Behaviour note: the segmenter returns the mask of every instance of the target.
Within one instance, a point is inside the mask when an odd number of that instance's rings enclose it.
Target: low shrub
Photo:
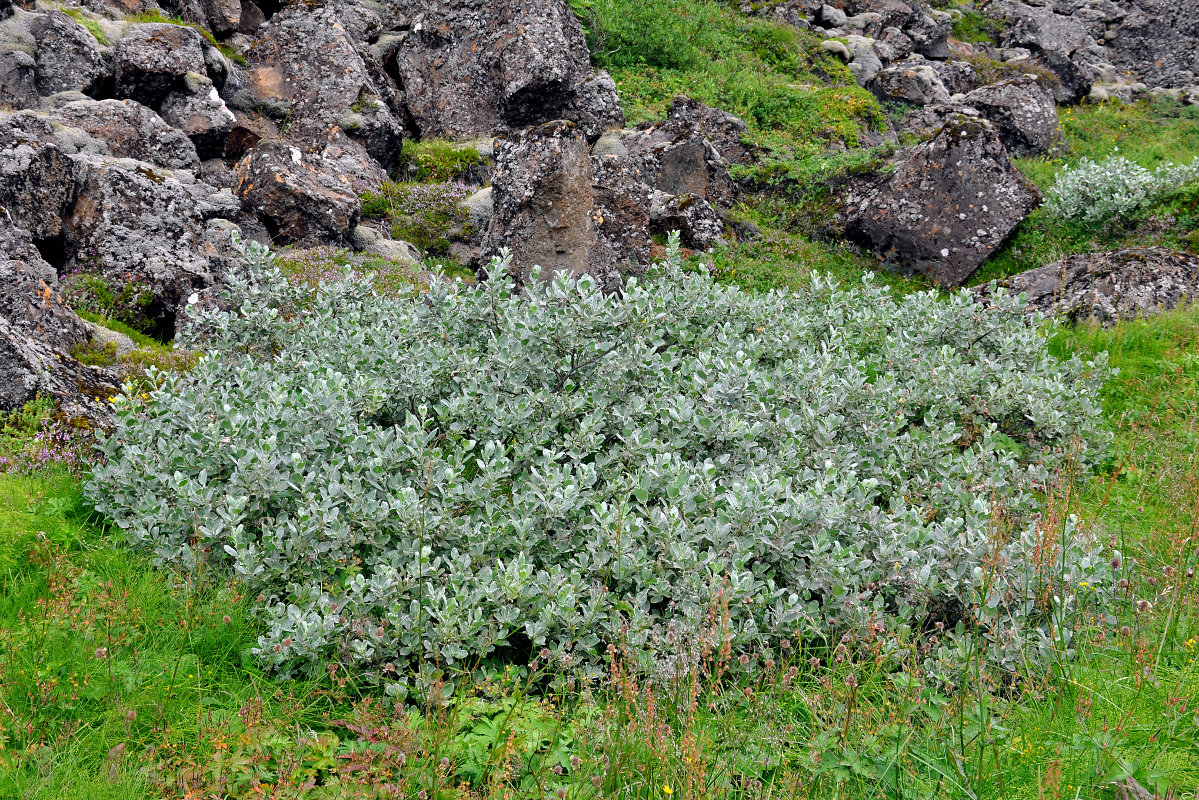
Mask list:
[[[1099,163],[1083,157],[1076,166],[1059,173],[1046,201],[1048,208],[1058,217],[1092,223],[1137,211],[1163,195],[1199,180],[1199,158],[1186,165],[1164,164],[1152,171],[1120,156],[1113,156]]]
[[[190,327],[186,341],[210,354],[185,376],[166,375],[147,401],[129,391],[115,401],[116,428],[103,442],[86,494],[130,539],[162,561],[230,570],[257,599],[264,627],[255,653],[285,674],[317,672],[331,659],[356,667],[365,679],[387,682],[408,663],[473,666],[483,659],[524,662],[541,649],[593,671],[609,644],[686,669],[714,628],[743,654],[797,637],[829,646],[858,630],[895,632],[901,639],[938,631],[926,669],[950,680],[944,654],[968,646],[1005,670],[1023,669],[1067,642],[1072,611],[1106,596],[1107,565],[1072,520],[1042,515],[1041,491],[1101,455],[1106,442],[1095,393],[1106,372],[1103,361],[1060,360],[1048,354],[1045,336],[1006,295],[984,309],[965,291],[945,301],[931,291],[895,298],[869,281],[848,289],[817,278],[805,293],[753,294],[680,269],[676,237],[652,287],[630,280],[620,295],[603,295],[589,278],[558,277],[524,300],[500,279],[473,290],[436,280],[418,301],[376,295],[367,282],[350,278],[316,287],[288,282],[259,245],[246,246],[247,274],[230,278],[228,310],[209,310]],[[507,275],[502,259],[488,273]]]
[[[401,172],[408,179],[421,182],[465,181],[481,171],[483,160],[476,148],[443,140],[432,140],[420,141],[404,140],[402,148]]]

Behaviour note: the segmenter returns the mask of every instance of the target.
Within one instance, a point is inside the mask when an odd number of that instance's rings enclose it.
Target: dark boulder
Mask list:
[[[236,193],[241,199],[244,207],[262,220],[274,240],[281,244],[322,244],[344,241],[357,224],[360,216],[360,202],[348,178],[325,161],[321,154],[306,154],[298,148],[279,141],[264,141],[255,146],[238,164]]]
[[[476,138],[510,127],[515,128],[563,118],[574,120],[592,141],[606,129],[620,126],[624,119],[610,79],[594,80],[587,46],[580,23],[564,0],[400,0],[393,4],[393,29],[406,31],[383,57],[404,90],[409,115],[422,137]]]
[[[1199,84],[1199,5],[1191,0],[1125,0],[1129,10],[1107,43],[1107,57],[1120,73],[1132,75],[1149,86],[1168,87],[1184,87]]]
[[[921,106],[949,103],[950,93],[942,82],[937,70],[918,55],[913,58],[882,70],[869,82],[868,87],[881,101],[891,101],[898,100]]]
[[[681,244],[691,249],[705,250],[724,245],[724,224],[716,210],[704,199],[691,194],[671,195],[656,190],[652,198],[650,214],[651,231],[656,234],[667,235],[673,231],[679,231]]]
[[[1006,278],[997,284],[1011,293],[1028,295],[1028,309],[1072,321],[1094,319],[1105,325],[1145,316],[1194,302],[1199,295],[1199,256],[1157,247],[1136,247],[1127,249],[1078,255]],[[974,290],[981,299],[992,295],[992,286],[980,286]]]
[[[179,87],[187,73],[206,74],[204,41],[200,34],[191,28],[179,25],[156,23],[138,23],[129,25],[120,41],[114,46],[115,81],[117,97],[130,98],[149,106],[156,106],[173,90]]]
[[[236,126],[236,117],[226,105],[210,80],[197,74],[190,74],[184,77],[184,85],[181,90],[171,92],[162,102],[161,111],[164,120],[191,139],[199,158],[205,159],[224,155],[226,139]]]
[[[199,163],[196,148],[184,133],[170,126],[153,110],[133,100],[111,100],[97,101],[88,99],[69,102],[47,113],[50,118],[64,125],[80,129],[107,144],[110,154],[117,157],[137,159],[171,169],[196,169]]]
[[[953,115],[931,140],[919,145],[889,174],[855,183],[845,197],[843,212],[848,237],[872,248],[887,264],[901,270],[923,273],[940,285],[957,286],[967,280],[983,261],[1006,241],[1018,225],[1041,200],[1038,190],[1012,164],[991,123],[964,115]]]
[[[1035,156],[1053,154],[1065,146],[1052,93],[1035,75],[1007,80],[975,90],[964,98],[963,103],[976,109],[995,125],[1002,142],[1013,156]]]
[[[47,118],[28,112],[9,114],[0,112],[0,205],[6,209],[6,216],[10,223],[28,231],[38,240],[56,238],[62,233],[62,219],[75,201],[82,172],[70,155],[68,146]]]
[[[493,178],[493,216],[482,248],[485,258],[507,247],[513,255],[511,270],[521,288],[529,284],[534,266],[542,267],[541,278],[547,280],[555,273],[566,272],[575,276],[592,275],[606,291],[614,291],[620,288],[625,274],[640,271],[648,260],[648,188],[641,185],[636,167],[621,156],[602,156],[597,167],[590,156],[586,138],[572,122],[556,121],[528,129],[512,140],[498,140],[495,149],[495,170]],[[597,186],[597,173],[609,186]]]
[[[243,74],[257,103],[241,104],[242,110],[280,103],[286,108],[287,139],[306,153],[320,153],[337,129],[362,142],[369,154],[388,170],[398,165],[402,140],[402,128],[386,101],[387,90],[379,90],[353,40],[349,37],[334,7],[297,4],[280,11],[258,30],[257,40],[247,54],[251,67]]]
[[[46,96],[65,91],[79,91],[90,94],[106,78],[109,68],[105,54],[93,35],[82,25],[62,12],[53,11],[37,16],[30,24],[30,30],[37,41],[36,70],[36,82],[38,94]]]

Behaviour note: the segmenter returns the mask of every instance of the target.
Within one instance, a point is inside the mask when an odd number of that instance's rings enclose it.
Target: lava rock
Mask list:
[[[641,185],[635,165],[619,156],[603,156],[598,175],[610,185],[597,189],[597,169],[590,156],[585,136],[573,123],[559,120],[527,129],[513,139],[496,141],[493,183],[493,215],[482,249],[484,259],[507,247],[513,255],[510,270],[519,287],[528,289],[534,267],[539,265],[543,281],[562,271],[575,276],[592,275],[606,291],[619,291],[625,274],[640,272],[644,266],[634,262],[634,256],[648,256],[648,189]],[[610,158],[621,163],[602,163]]]
[[[942,104],[950,102],[950,94],[941,80],[937,71],[920,57],[881,70],[869,84],[870,89],[881,100],[899,100],[922,106],[938,103]]]
[[[128,26],[124,35],[114,47],[115,81],[117,97],[130,98],[149,106],[157,106],[169,92],[179,87],[187,73],[206,74],[204,41],[200,34],[191,28],[179,25],[159,23],[136,23]]]
[[[650,214],[651,232],[666,235],[673,231],[679,231],[681,244],[691,249],[704,250],[727,244],[724,238],[724,225],[715,209],[704,199],[691,194],[671,195],[656,190],[652,198]]]
[[[246,209],[256,213],[266,226],[273,240],[281,244],[323,244],[343,241],[359,222],[360,203],[347,178],[328,165],[322,156],[303,153],[299,148],[277,141],[264,141],[255,146],[237,165],[238,184],[235,190]]]
[[[37,42],[36,69],[36,83],[38,94],[45,96],[65,91],[93,92],[107,76],[109,68],[104,52],[92,34],[82,25],[62,12],[52,11],[43,15],[37,15],[29,27]]]
[[[153,110],[133,100],[107,100],[99,101],[87,99],[68,102],[47,113],[49,117],[60,124],[84,130],[89,135],[105,142],[112,156],[136,159],[170,169],[182,169],[195,170],[199,164],[196,148],[184,133],[171,127]]]
[[[1012,293],[1027,294],[1029,312],[1039,312],[1073,321],[1093,319],[1105,325],[1146,316],[1194,302],[1199,293],[1199,256],[1158,247],[1134,247],[1114,251],[1089,253],[1078,255],[1006,278],[996,285]],[[973,290],[982,299],[991,296],[997,286],[988,284]]]
[[[29,232],[38,240],[54,238],[62,234],[62,219],[75,201],[82,173],[50,121],[29,111],[11,114],[0,113],[0,203],[9,222]]]
[[[845,196],[843,214],[848,237],[872,248],[884,262],[900,270],[920,272],[943,286],[956,286],[968,279],[983,261],[1006,241],[1016,227],[1041,200],[1039,192],[1012,164],[991,123],[964,115],[954,115],[930,141],[918,145],[890,174],[856,183]]]
[[[408,113],[421,136],[467,139],[562,118],[575,121],[591,141],[606,129],[623,125],[623,115],[609,78],[594,84],[588,49],[581,25],[565,0],[396,0],[394,26],[407,31],[383,58],[404,89]]]
[[[1035,156],[1053,154],[1065,147],[1053,95],[1035,75],[1004,81],[978,89],[968,94],[962,102],[976,109],[995,125],[1001,141],[1013,156]]]
[[[370,155],[388,170],[399,165],[403,131],[333,7],[323,6],[314,9],[298,3],[279,12],[260,28],[254,45],[246,55],[251,67],[244,72],[252,93],[260,101],[285,103],[287,107],[287,139],[308,154],[321,153],[336,129],[362,142]]]
[[[184,77],[185,90],[170,93],[164,100],[161,107],[163,118],[191,140],[199,157],[203,159],[224,155],[226,140],[236,125],[236,117],[224,102],[210,80],[194,73]]]

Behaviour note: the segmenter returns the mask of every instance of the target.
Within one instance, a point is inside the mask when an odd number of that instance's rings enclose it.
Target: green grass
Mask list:
[[[106,46],[111,43],[99,22],[84,13],[81,8],[75,7],[64,6],[59,9],[88,30],[100,45]]]
[[[953,27],[953,36],[962,42],[977,43],[996,43],[1003,28],[1002,24],[996,20],[971,9],[962,11],[961,16],[954,20]]]
[[[1059,219],[1044,208],[1034,211],[1022,224],[1012,239],[971,277],[970,284],[980,284],[1040,266],[1077,253],[1139,245],[1156,245],[1199,252],[1199,187],[1188,186],[1131,215],[1094,225]],[[1151,103],[1125,104],[1110,102],[1060,109],[1061,126],[1070,150],[1063,158],[1019,158],[1015,164],[1043,191],[1049,191],[1058,172],[1085,157],[1097,161],[1117,154],[1150,169],[1166,163],[1185,163],[1199,156],[1199,112],[1166,99]]]
[[[575,0],[572,6],[584,24],[595,65],[612,72],[630,124],[663,117],[673,95],[680,93],[740,116],[748,123],[750,139],[771,149],[793,150],[798,155],[815,155],[833,140],[855,145],[862,130],[880,127],[884,121],[872,94],[860,89],[843,63],[819,49],[820,38],[781,23],[740,15],[716,0]]]

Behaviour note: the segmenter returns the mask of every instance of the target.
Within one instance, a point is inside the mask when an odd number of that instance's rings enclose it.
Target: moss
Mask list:
[[[61,287],[64,296],[72,309],[84,317],[108,326],[114,322],[145,335],[154,330],[158,323],[152,312],[155,304],[154,297],[148,286],[137,279],[133,279],[119,286],[113,286],[101,275],[86,273],[76,273],[63,279]]]
[[[436,139],[421,141],[407,140],[403,143],[400,172],[408,179],[423,182],[441,182],[467,179],[475,168],[483,164],[483,159],[476,148]]]
[[[116,344],[112,342],[101,344],[93,340],[87,342],[74,345],[69,350],[70,355],[77,361],[84,365],[98,367],[110,367],[118,361],[118,349]]]
[[[974,10],[963,10],[955,20],[953,26],[953,36],[962,42],[977,43],[998,43],[999,37],[1003,30],[1003,24]]]

